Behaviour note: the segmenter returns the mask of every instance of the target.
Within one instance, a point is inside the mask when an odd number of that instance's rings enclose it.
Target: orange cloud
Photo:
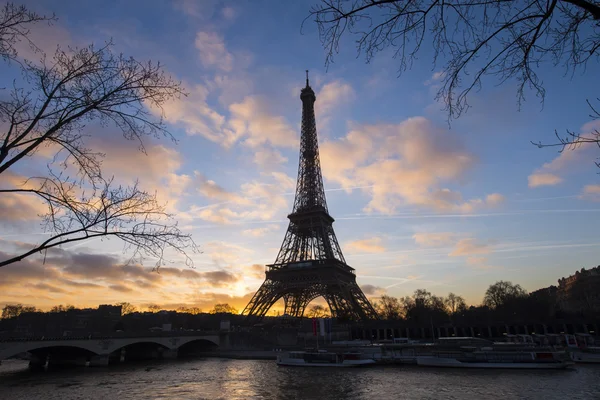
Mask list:
[[[55,248],[49,250],[45,255],[34,256],[2,268],[3,278],[0,282],[0,289],[3,293],[1,301],[6,303],[17,302],[26,297],[37,300],[36,306],[46,308],[61,303],[70,303],[80,306],[94,306],[100,304],[126,301],[137,304],[141,301],[160,303],[174,295],[191,296],[200,290],[232,290],[242,282],[243,276],[239,268],[200,270],[171,267],[164,267],[157,271],[141,265],[125,264],[120,258],[113,255],[70,251]],[[32,246],[26,243],[3,241],[4,247],[10,247],[15,250]],[[226,248],[232,253],[241,250],[226,245],[216,249],[222,251]],[[0,251],[0,259],[9,258],[11,254]]]
[[[244,144],[254,148],[260,145],[269,144],[276,147],[287,147],[296,148],[298,145],[299,137],[295,130],[291,128],[287,121],[283,117],[273,115],[270,110],[268,102],[263,98],[256,96],[248,96],[242,102],[233,104],[229,108],[231,115],[228,124],[236,138],[245,138]]]
[[[180,124],[184,126],[185,130],[188,135],[200,135],[213,142],[222,144],[227,147],[234,143],[237,139],[230,130],[224,129],[226,118],[214,110],[207,104],[207,98],[210,92],[205,86],[198,84],[193,85],[183,82],[183,85],[189,93],[187,96],[172,100],[162,106],[162,109],[150,108],[154,113],[164,117],[165,121],[175,125]]]
[[[198,218],[220,224],[228,224],[250,220],[272,220],[281,210],[289,209],[291,197],[284,195],[295,187],[295,180],[284,173],[276,172],[262,175],[267,182],[261,181],[253,181],[242,184],[238,192],[232,192],[225,189],[212,180],[208,180],[204,175],[196,173],[197,180],[195,184],[201,194],[208,199],[216,200],[219,202],[203,207],[193,206],[184,213],[178,214],[183,218]]]
[[[416,243],[422,246],[433,247],[443,246],[452,243],[456,235],[450,232],[441,232],[437,233],[416,233],[412,236]]]
[[[585,143],[581,142],[574,146],[569,146],[562,150],[559,155],[550,162],[544,164],[530,175],[528,178],[529,187],[549,186],[561,183],[565,179],[559,175],[562,175],[573,172],[577,166],[587,165],[581,161],[587,157],[593,158],[592,151],[597,147],[595,143]],[[600,121],[595,120],[587,123],[582,126],[580,130],[582,139],[595,139],[595,134],[600,128]],[[588,164],[593,166],[593,163]]]
[[[244,230],[242,232],[243,235],[247,236],[256,237],[260,237],[264,236],[268,233],[276,230],[279,229],[279,225],[273,224],[268,225],[263,227]]]
[[[378,253],[385,252],[386,248],[382,244],[382,239],[378,237],[368,239],[358,240],[346,243],[345,247],[349,253],[365,252],[370,253]]]
[[[482,254],[487,254],[491,253],[491,247],[487,244],[480,243],[471,237],[467,239],[462,239],[456,244],[455,249],[448,255],[453,256],[466,256]]]
[[[463,200],[461,193],[440,186],[445,182],[460,182],[475,163],[475,158],[462,147],[457,138],[447,131],[435,127],[424,117],[414,117],[395,125],[368,125],[356,126],[342,139],[323,143],[321,152],[324,176],[329,180],[337,182],[349,190],[353,187],[360,186],[371,198],[364,211],[393,214],[400,205],[414,205],[441,211],[451,211],[468,213],[480,208],[498,206],[505,198],[496,192],[483,198]]]
[[[551,173],[536,172],[528,176],[528,185],[530,188],[542,186],[551,186],[556,185],[562,182],[563,178]]]
[[[600,201],[600,185],[598,184],[593,184],[589,185],[586,185],[583,190],[581,197],[585,199],[587,199],[595,201]]]

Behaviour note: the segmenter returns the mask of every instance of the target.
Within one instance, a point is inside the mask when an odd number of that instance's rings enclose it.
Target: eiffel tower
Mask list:
[[[290,222],[280,250],[274,263],[266,266],[266,279],[242,312],[248,318],[263,318],[276,301],[283,298],[285,306],[285,316],[302,317],[308,304],[315,298],[322,296],[328,304],[333,317],[354,320],[377,319],[377,314],[357,284],[354,269],[347,265],[332,226],[334,220],[329,214],[327,206],[319,158],[318,142],[314,110],[315,94],[309,84],[307,70],[306,87],[301,90],[302,112],[301,140],[297,186],[292,214],[287,215]]]

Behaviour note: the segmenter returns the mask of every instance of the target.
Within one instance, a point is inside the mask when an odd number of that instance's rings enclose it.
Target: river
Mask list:
[[[498,399],[594,399],[600,397],[600,365],[576,366],[568,370],[551,371],[431,369],[413,366],[381,366],[353,369],[289,368],[276,366],[274,361],[214,359],[162,362],[124,365],[107,368],[86,368],[40,372],[28,372],[26,362],[14,360],[4,361],[0,368],[0,400],[59,399],[63,400],[86,399],[116,400],[135,399],[324,399]]]

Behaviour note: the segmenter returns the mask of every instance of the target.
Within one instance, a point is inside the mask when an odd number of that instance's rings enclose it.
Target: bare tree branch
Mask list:
[[[23,61],[17,64],[24,81],[20,86],[16,82],[8,98],[0,102],[0,178],[9,177],[0,188],[0,196],[32,196],[42,201],[48,209],[40,217],[51,237],[19,255],[0,261],[0,267],[19,261],[36,253],[61,245],[100,237],[119,238],[131,252],[133,258],[153,257],[157,266],[163,264],[168,248],[184,256],[187,265],[193,261],[187,253],[199,251],[190,235],[181,231],[154,194],[141,190],[137,183],[130,187],[116,186],[113,180],[104,178],[102,171],[103,154],[87,147],[84,140],[91,135],[86,128],[90,123],[119,128],[125,139],[137,141],[143,152],[144,140],[150,136],[175,140],[166,128],[161,117],[155,117],[149,109],[161,110],[165,102],[185,94],[180,84],[167,75],[159,63],[141,62],[113,52],[111,41],[100,47],[58,49],[52,58],[42,55],[40,62]],[[0,50],[5,58],[16,57],[13,44],[22,37],[27,39],[27,24],[48,19],[28,11],[25,7],[15,7],[9,4],[0,13]],[[54,154],[45,175],[24,178],[19,185],[13,169],[48,145]]]
[[[34,51],[40,51],[29,38],[29,26],[35,23],[43,21],[50,23],[56,20],[55,16],[42,16],[29,10],[24,5],[17,6],[12,3],[7,3],[0,11],[0,56],[6,61],[15,60],[18,55],[14,45],[21,40],[25,40]]]
[[[363,53],[368,63],[376,53],[391,47],[395,49],[394,57],[399,58],[399,73],[410,67],[424,41],[431,42],[434,50],[434,66],[443,59],[440,89],[436,97],[444,102],[450,118],[458,117],[469,108],[467,100],[470,91],[480,88],[483,76],[494,75],[502,81],[516,80],[519,106],[525,97],[525,89],[531,89],[543,100],[545,93],[542,81],[535,72],[541,63],[547,61],[563,65],[569,69],[585,66],[591,57],[598,58],[600,49],[600,3],[596,0],[550,0],[546,1],[528,0],[518,1],[508,0],[320,0],[319,4],[311,8],[309,17],[313,17],[318,26],[320,37],[327,54],[325,62],[327,66],[332,63],[342,37],[346,34],[355,36],[359,55]]]
[[[540,148],[549,147],[560,147],[559,152],[563,152],[566,149],[573,150],[587,144],[596,144],[600,149],[600,130],[595,129],[590,132],[578,133],[568,130],[566,134],[561,136],[556,130],[555,135],[558,141],[549,143],[535,142],[531,142]],[[600,120],[600,108],[596,108],[588,99],[586,101],[591,111],[590,117],[595,120]],[[600,161],[594,163],[600,169]],[[596,99],[600,104],[600,98]]]

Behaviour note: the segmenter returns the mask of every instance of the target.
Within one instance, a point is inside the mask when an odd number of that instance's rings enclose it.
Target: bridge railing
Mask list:
[[[0,338],[0,342],[16,342],[39,341],[54,341],[77,340],[99,340],[108,339],[141,338],[174,337],[205,336],[211,336],[218,335],[220,331],[158,331],[156,332],[125,332],[106,335],[100,335],[91,333],[87,335],[59,336],[40,336],[14,337]]]

